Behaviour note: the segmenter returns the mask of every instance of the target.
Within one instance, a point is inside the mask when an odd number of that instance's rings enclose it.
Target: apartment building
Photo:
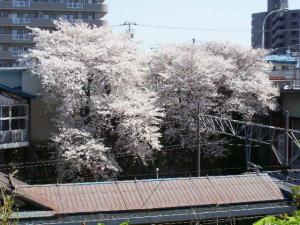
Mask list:
[[[0,67],[12,67],[18,65],[17,60],[27,50],[33,46],[33,42],[28,29],[25,27],[38,27],[44,29],[54,29],[53,20],[61,18],[68,20],[71,22],[82,21],[95,25],[100,26],[106,23],[102,18],[107,14],[107,6],[104,2],[104,0],[0,0]]]
[[[268,0],[268,10],[265,12],[256,13],[252,15],[252,47],[257,48],[275,49],[280,48],[284,48],[290,46],[294,46],[299,47],[300,34],[298,29],[300,28],[300,10],[292,10],[278,11],[271,14],[270,13],[276,10],[284,9],[288,9],[288,0]],[[262,46],[262,40],[263,32],[265,37],[264,46]],[[267,15],[270,15],[266,18],[264,29],[263,28],[263,22]]]

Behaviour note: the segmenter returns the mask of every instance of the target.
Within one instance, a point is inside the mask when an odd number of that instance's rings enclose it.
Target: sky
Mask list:
[[[172,43],[191,42],[194,37],[197,42],[216,41],[230,41],[248,47],[251,45],[251,13],[266,11],[267,7],[267,0],[105,0],[109,8],[109,12],[105,18],[115,31],[126,31],[126,26],[115,26],[122,24],[126,21],[132,22],[139,25],[133,27],[136,39],[142,41],[142,45],[147,48],[154,48],[162,44]],[[154,27],[150,27],[147,25],[179,27],[188,28],[196,28],[196,30],[186,29],[187,30],[171,29],[166,29]],[[289,0],[289,9],[300,9],[300,0]]]

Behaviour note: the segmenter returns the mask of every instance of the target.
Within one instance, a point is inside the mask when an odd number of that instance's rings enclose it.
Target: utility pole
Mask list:
[[[137,26],[137,23],[133,22],[131,22],[125,21],[123,25],[126,26],[127,26],[127,28],[126,32],[130,34],[131,38],[134,38],[134,32],[133,34],[134,29],[133,31],[132,26]]]
[[[197,176],[200,177],[201,175],[201,152],[200,135],[200,102],[198,102],[197,107]]]
[[[248,128],[245,128],[245,147],[246,163],[246,170],[248,171],[250,169],[251,157],[252,146],[251,145],[251,140],[249,140],[253,138],[251,137],[252,133],[252,127]]]
[[[263,50],[265,47],[265,26],[266,22],[269,17],[270,16],[275,13],[284,11],[288,11],[288,9],[286,8],[282,8],[277,10],[272,11],[266,15],[263,21],[262,28],[262,43],[261,43]]]
[[[285,157],[285,165],[288,170],[289,164],[289,111],[286,111],[285,120],[286,137],[286,147],[285,152],[286,150]],[[292,155],[291,158],[293,157]]]

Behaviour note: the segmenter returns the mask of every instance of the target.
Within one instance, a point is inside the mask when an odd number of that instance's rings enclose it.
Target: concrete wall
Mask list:
[[[28,71],[22,71],[21,81],[22,91],[27,93],[30,94],[35,95],[39,95],[40,91],[40,85],[38,77],[35,75],[34,75]]]
[[[297,91],[282,93],[282,110],[283,114],[284,112],[289,111],[291,117],[298,118],[300,118],[300,90]]]
[[[13,88],[21,87],[22,85],[22,71],[18,71],[7,70],[3,71],[0,71],[0,84],[6,85],[7,86]]]
[[[28,71],[22,71],[22,91],[33,95],[38,96],[31,101],[31,140],[32,144],[41,143],[46,142],[50,138],[51,134],[54,129],[54,125],[51,120],[53,113],[51,113],[47,107],[46,103],[44,103],[40,96],[41,90],[39,79],[36,75],[34,75]]]
[[[39,98],[31,101],[31,140],[32,144],[41,144],[46,143],[46,142],[51,136],[51,134],[55,129],[54,123],[51,121],[53,117],[53,113],[52,113],[48,110],[47,109],[47,105]]]

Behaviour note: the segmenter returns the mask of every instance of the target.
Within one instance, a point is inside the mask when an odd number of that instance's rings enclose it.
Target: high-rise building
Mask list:
[[[274,12],[266,19],[264,29],[263,28],[263,22],[267,15],[273,11],[288,8],[288,0],[268,0],[268,11],[264,12],[256,13],[252,15],[252,47],[257,48],[262,48],[262,43],[263,29],[264,31],[265,40],[264,43],[264,48],[269,49],[274,49],[292,46],[299,45],[300,36],[299,34],[300,14],[300,10],[290,10]]]
[[[17,59],[29,48],[33,46],[33,42],[28,29],[25,27],[37,27],[45,29],[54,29],[53,20],[61,18],[73,22],[79,20],[92,24],[100,26],[106,23],[102,18],[104,17],[107,12],[107,5],[103,3],[105,0],[0,0],[0,67],[9,67],[17,65]]]

